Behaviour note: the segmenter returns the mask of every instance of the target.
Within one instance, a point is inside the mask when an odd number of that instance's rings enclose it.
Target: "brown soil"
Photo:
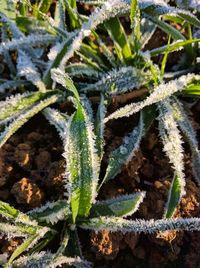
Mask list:
[[[0,199],[7,202],[23,211],[27,211],[48,201],[56,200],[63,197],[64,190],[63,183],[64,162],[62,156],[63,148],[56,132],[41,115],[35,117],[11,138],[0,151]],[[192,267],[200,267],[199,251],[200,247],[200,234],[196,232],[168,232],[151,235],[142,235],[115,233],[111,233],[107,231],[96,233],[80,231],[81,240],[83,247],[83,252],[87,259],[95,263],[94,267],[100,268],[107,267]],[[143,141],[141,148],[127,166],[123,167],[121,173],[113,180],[102,187],[99,198],[104,199],[126,193],[131,193],[138,190],[147,190],[147,195],[139,210],[134,217],[149,219],[153,218],[157,219],[162,217],[169,187],[173,172],[162,150],[162,145],[158,137],[156,123]],[[195,183],[191,171],[190,153],[185,145],[186,152],[185,157],[185,169],[187,184],[186,189],[187,193],[182,200],[176,214],[177,217],[183,217],[200,216],[200,194],[199,189]],[[137,120],[137,115],[128,119],[114,121],[108,124],[105,133],[106,144],[105,148],[106,152],[103,161],[102,171],[105,171],[108,153],[121,144],[123,136],[131,131]],[[0,244],[0,253],[10,253],[21,243],[21,239],[13,239],[9,242],[1,237]],[[193,122],[198,134],[200,133],[200,118],[195,116],[200,110],[200,101],[193,109]]]

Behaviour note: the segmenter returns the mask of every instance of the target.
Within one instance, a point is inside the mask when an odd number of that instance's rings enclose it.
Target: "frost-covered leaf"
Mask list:
[[[12,120],[14,121],[9,122],[8,126],[4,126],[3,130],[1,130],[0,135],[0,148],[16,131],[32,117],[39,112],[48,106],[58,101],[62,94],[57,91],[51,91],[51,95],[33,105],[24,111],[21,112],[17,117]]]
[[[79,104],[76,112],[72,116],[69,121],[66,135],[67,135],[65,147],[65,151],[64,156],[66,160],[67,164],[67,170],[69,174],[70,193],[72,214],[73,216],[73,221],[75,222],[77,216],[87,216],[89,213],[92,204],[95,200],[96,194],[96,190],[98,178],[98,174],[96,173],[98,164],[97,159],[95,147],[95,138],[93,132],[93,128],[91,123],[89,119],[82,106]]]
[[[200,231],[200,218],[177,218],[173,219],[147,220],[135,219],[137,220],[128,220],[116,217],[100,217],[98,218],[94,218],[79,224],[80,228],[97,231],[107,230],[111,231],[116,232],[120,231],[124,233],[130,232],[139,233],[145,233],[149,234],[162,231],[172,230],[183,231],[181,230],[192,231]]]
[[[60,200],[58,201],[52,202],[48,202],[44,205],[41,207],[35,209],[28,212],[28,215],[32,218],[36,219],[39,222],[44,222],[54,224],[61,220],[67,219],[70,215],[69,205],[67,202],[67,200]]]
[[[28,81],[24,80],[3,80],[5,81],[1,81],[0,88],[0,93],[6,93],[4,92],[8,89],[16,89],[16,88],[21,86],[28,85],[29,83]]]
[[[7,264],[6,267],[10,267],[8,266],[11,265],[14,260],[25,251],[30,248],[36,243],[37,243],[38,239],[40,238],[38,234],[34,234],[36,235],[33,235],[28,238],[20,245],[16,248],[9,259]]]
[[[66,114],[62,113],[55,109],[51,108],[45,108],[43,112],[43,114],[48,121],[49,121],[51,125],[55,126],[55,127],[59,134],[62,139],[64,139],[65,127],[66,129],[67,121],[69,120],[69,116]]]
[[[27,215],[23,213],[11,206],[7,203],[2,201],[0,201],[0,214],[8,219],[11,219],[15,221],[16,222],[30,225],[35,226],[37,226],[37,222],[28,217]]]
[[[137,211],[145,196],[145,192],[138,192],[136,193],[127,195],[123,195],[115,198],[103,201],[99,201],[94,204],[91,210],[90,217],[107,216],[114,216],[118,217],[122,216],[125,217],[133,214]]]
[[[151,21],[163,31],[168,35],[169,35],[175,40],[184,40],[186,39],[184,35],[174,27],[171,25],[167,23],[163,20],[158,19],[160,18],[154,17],[150,16],[152,17],[148,17],[150,21]]]
[[[101,160],[103,156],[104,150],[103,151],[104,143],[104,125],[103,121],[105,117],[106,112],[107,100],[106,101],[104,97],[101,93],[101,99],[98,108],[94,124],[94,130],[96,137],[96,146],[99,159]]]
[[[38,34],[29,34],[31,35],[20,37],[22,38],[16,39],[12,39],[11,41],[3,42],[1,43],[0,50],[0,54],[1,54],[6,51],[20,49],[23,47],[25,49],[28,47],[26,46],[30,46],[32,47],[38,45],[36,46],[46,45],[44,46],[51,44],[55,42],[55,37],[51,35],[47,34],[42,34],[44,35]]]
[[[145,72],[134,67],[122,67],[119,69],[115,69],[104,75],[99,81],[81,89],[81,91],[86,92],[94,92],[98,91],[112,95],[116,95],[119,94],[139,88],[151,80],[151,76],[149,72]]]
[[[20,94],[14,95],[5,99],[5,100],[0,102],[0,123],[3,123],[5,119],[7,121],[9,121],[13,119],[11,118],[18,116],[21,111],[31,107],[33,105],[39,101],[41,101],[49,97],[56,93],[55,92],[49,91],[45,93],[39,92],[27,92],[23,94]]]
[[[176,97],[170,99],[171,107],[172,105],[174,119],[175,119],[186,138],[187,139],[191,149],[192,155],[193,172],[195,176],[197,183],[200,184],[200,152],[198,148],[198,142],[196,133],[188,117],[182,104],[178,100]]]
[[[87,268],[91,267],[89,262],[83,260],[78,257],[73,258],[64,256],[62,255],[56,256],[56,254],[54,254],[47,252],[43,251],[39,253],[35,253],[28,256],[25,256],[21,257],[13,263],[13,268],[31,268],[35,267],[40,268],[55,268],[59,267],[63,264],[66,264],[70,266],[73,265],[74,267],[81,268]]]
[[[46,90],[46,88],[41,78],[41,76],[36,67],[33,63],[31,59],[28,55],[28,54],[21,50],[20,49],[18,53],[17,64],[17,71],[19,76],[26,77],[26,79],[33,83],[41,92],[45,92]]]
[[[116,52],[117,55],[119,60],[123,62],[127,60],[126,59],[130,58],[132,53],[131,50],[130,45],[128,41],[123,27],[118,17],[116,16],[113,18],[112,18],[104,23],[109,35],[113,41]]]
[[[142,18],[140,24],[141,22],[141,38],[140,40],[142,48],[144,48],[144,47],[149,41],[153,35],[156,29],[156,25],[152,22],[146,18]]]
[[[97,172],[99,164],[95,146],[95,136],[93,130],[93,126],[89,116],[80,101],[80,98],[76,89],[73,83],[67,75],[57,68],[52,71],[52,77],[56,82],[61,84],[68,89],[74,93],[76,99],[77,105],[76,110],[69,120],[67,125],[66,134],[66,138],[64,148],[64,156],[66,160],[67,165],[68,183],[67,187],[68,189],[70,201],[72,212],[73,221],[75,222],[77,216],[83,217],[88,215],[92,204],[95,201],[97,184],[98,180],[98,176]]]
[[[159,104],[159,118],[158,116],[159,124],[159,130],[160,136],[163,142],[165,152],[169,158],[170,162],[174,168],[175,172],[174,178],[169,192],[168,199],[165,211],[165,217],[169,217],[173,216],[174,212],[182,197],[185,193],[185,177],[183,172],[184,168],[184,160],[182,144],[182,138],[176,122],[173,116],[173,110],[168,100],[165,100]]]
[[[94,69],[88,65],[83,63],[74,63],[66,66],[65,70],[72,78],[75,77],[87,77],[93,80],[94,79],[96,80],[100,78],[102,74],[98,71]]]
[[[108,165],[105,176],[102,182],[103,183],[107,182],[109,180],[113,179],[121,170],[122,166],[130,161],[135,154],[135,153],[139,148],[140,143],[144,133],[143,113],[141,111],[140,119],[138,124],[129,135],[125,137],[122,144],[109,155],[108,164]]]
[[[73,82],[69,76],[60,69],[58,68],[54,68],[52,69],[51,70],[51,76],[54,81],[55,82],[62,85],[62,86],[66,88],[73,93],[78,103],[80,100],[79,95],[77,90],[73,83]]]
[[[186,46],[190,44],[197,43],[199,43],[200,41],[200,39],[194,39],[190,40],[184,40],[186,41],[179,40],[171,44],[167,45],[157,48],[154,49],[150,51],[151,56],[154,56],[159,55],[165,53],[165,51],[170,52],[177,51],[183,49],[185,45]]]
[[[0,232],[8,237],[27,237],[29,235],[35,235],[37,231],[37,227],[28,225],[27,224],[17,223],[9,223],[9,222],[5,220],[2,222],[0,222]]]
[[[138,124],[129,135],[125,137],[122,144],[109,155],[108,163],[108,167],[107,168],[106,173],[99,187],[100,188],[102,184],[115,177],[121,170],[122,166],[130,161],[135,154],[139,147],[141,140],[148,130],[152,123],[155,118],[155,107],[146,107],[141,111],[139,123]]]
[[[24,35],[19,29],[13,21],[9,19],[6,15],[1,12],[0,13],[0,21],[9,28],[12,34],[12,37],[16,39],[19,39],[24,37]]]
[[[127,11],[128,6],[124,1],[118,0],[108,0],[100,9],[96,9],[89,17],[88,21],[87,21],[83,23],[81,28],[78,32],[64,57],[62,59],[60,63],[60,68],[64,67],[66,63],[74,54],[74,52],[79,50],[81,46],[82,42],[84,38],[90,35],[91,31],[91,30],[95,29],[98,25],[111,18],[116,16],[118,14],[122,13],[126,9]]]
[[[140,10],[149,16],[153,17],[158,17],[161,15],[167,15],[165,14],[171,15],[175,15],[180,17],[184,19],[188,22],[194,25],[199,26],[200,26],[200,22],[196,16],[191,13],[191,12],[184,9],[177,8],[166,3],[168,2],[164,0],[139,0],[138,2],[139,8]],[[93,4],[100,5],[104,4],[107,0],[92,0],[94,1],[88,0],[77,0],[80,2],[87,2]],[[130,8],[132,0],[125,0],[124,2],[128,5],[121,12],[122,14],[126,14],[130,12]]]
[[[143,101],[136,103],[129,104],[119,109],[107,117],[104,121],[105,123],[110,120],[119,118],[124,117],[128,117],[133,114],[139,111],[145,107],[161,101],[179,91],[184,89],[193,79],[200,79],[200,75],[191,74],[187,74],[189,75],[184,75],[180,77],[179,78],[166,83],[164,83],[156,87],[152,93]]]
[[[173,216],[180,201],[180,197],[182,196],[182,183],[179,177],[175,175],[172,182],[168,196],[168,200],[166,205],[164,214],[164,218],[171,218]]]

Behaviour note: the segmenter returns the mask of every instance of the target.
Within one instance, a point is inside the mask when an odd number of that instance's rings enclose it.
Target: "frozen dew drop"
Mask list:
[[[122,146],[120,148],[120,153],[123,154],[127,154],[128,151],[126,147]]]

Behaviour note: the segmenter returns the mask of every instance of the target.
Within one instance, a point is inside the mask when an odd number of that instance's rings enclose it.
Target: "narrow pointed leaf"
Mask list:
[[[165,53],[166,49],[169,52],[171,52],[182,49],[184,47],[187,45],[195,43],[199,43],[200,41],[200,39],[190,39],[192,40],[181,41],[177,41],[169,45],[164,46],[157,48],[154,49],[150,51],[151,56],[154,56]]]
[[[64,137],[67,121],[69,120],[69,116],[66,114],[64,114],[55,109],[51,108],[45,108],[43,112],[42,112],[45,117],[50,123],[51,125],[55,126],[55,127],[59,134],[62,139],[64,139]]]
[[[183,172],[184,168],[184,164],[182,142],[182,138],[179,130],[177,126],[176,122],[173,117],[173,110],[168,99],[159,104],[159,130],[160,136],[163,142],[164,150],[168,157],[175,171],[174,179],[173,179],[169,193],[166,207],[164,216],[168,218],[168,217],[172,217],[175,212],[175,210],[179,203],[182,197],[185,193],[185,177]]]
[[[199,75],[191,74],[187,74],[189,75],[184,75],[178,78],[166,83],[164,83],[156,87],[152,93],[143,101],[136,103],[129,104],[119,109],[107,117],[104,121],[105,123],[110,120],[119,118],[124,117],[128,117],[133,114],[139,111],[145,107],[161,101],[179,91],[182,90],[190,83],[195,79],[199,79],[200,77]]]
[[[0,202],[0,214],[5,217],[8,218],[16,220],[14,221],[19,223],[31,225],[36,227],[37,226],[37,222],[30,218],[25,214],[16,209],[8,204],[8,203],[1,201]]]
[[[114,216],[118,217],[123,216],[123,217],[134,214],[137,211],[140,204],[143,200],[145,196],[145,192],[140,192],[128,195],[123,195],[109,200],[101,201],[96,202],[93,206],[91,210],[90,217],[107,216]]]
[[[77,105],[76,110],[69,120],[67,126],[66,132],[65,149],[64,156],[66,160],[67,166],[68,182],[67,189],[68,189],[72,213],[73,222],[75,223],[77,216],[83,217],[88,216],[92,204],[95,200],[96,194],[96,190],[98,179],[98,175],[97,173],[99,164],[95,146],[95,136],[93,131],[93,127],[90,116],[88,116],[87,112],[81,104],[79,95],[71,79],[63,72],[59,69],[54,69],[52,72],[52,77],[56,82],[61,84],[68,89],[74,93],[76,99]]]
[[[127,59],[132,56],[130,55],[132,54],[131,51],[130,46],[127,39],[125,32],[122,25],[117,17],[115,17],[106,22],[105,21],[105,26],[108,31],[108,32],[114,43],[116,52],[120,61],[122,61]]]
[[[17,114],[21,111],[26,109],[26,108],[30,107],[34,104],[39,101],[41,101],[53,95],[55,93],[51,91],[50,91],[46,93],[38,92],[27,92],[23,94],[19,94],[6,99],[5,101],[1,101],[0,104],[0,121],[8,118],[8,119]]]
[[[171,36],[174,40],[185,40],[185,36],[182,34],[176,29],[171,25],[162,20],[159,19],[155,17],[150,16],[152,17],[149,17],[150,20],[156,24],[154,25],[156,25],[163,31],[167,34]]]
[[[9,223],[8,222],[4,220],[4,222],[0,222],[0,232],[10,237],[14,236],[21,237],[19,236],[26,237],[28,235],[35,235],[37,231],[37,227],[28,225],[27,224],[17,223],[13,224]]]
[[[137,125],[129,135],[124,138],[123,144],[112,152],[111,153],[109,157],[108,164],[108,165],[105,176],[101,184],[105,183],[109,180],[114,179],[116,175],[120,172],[123,165],[127,163],[131,160],[135,153],[139,148],[140,143],[144,133],[143,113],[141,113],[140,118],[139,124]]]
[[[36,235],[34,235],[25,240],[21,245],[17,247],[13,253],[8,261],[8,268],[10,264],[11,265],[14,260],[25,251],[30,247],[31,247],[32,244],[35,243],[36,239],[37,241],[39,236],[37,233]]]
[[[164,218],[171,218],[173,216],[180,201],[180,198],[182,194],[182,183],[179,177],[178,176],[174,176],[170,189],[168,196],[168,200],[166,205],[164,214]]]
[[[125,66],[118,69],[114,69],[107,73],[102,76],[100,80],[81,89],[82,92],[94,92],[98,91],[111,95],[116,95],[139,88],[151,80],[151,75],[149,72],[145,72],[134,67],[129,67],[131,66],[125,67]]]
[[[19,114],[19,116],[15,118],[12,122],[10,122],[8,126],[4,128],[2,132],[0,132],[0,147],[3,146],[3,145],[15,132],[23,125],[32,117],[39,112],[51,104],[52,104],[58,101],[61,96],[61,94],[54,92],[51,96],[39,102],[32,106],[28,109]]]
[[[67,142],[65,146],[65,155],[67,162],[67,170],[69,173],[69,179],[71,191],[70,195],[71,197],[71,205],[73,220],[75,222],[77,216],[83,217],[88,215],[92,204],[94,202],[96,194],[97,180],[98,178],[96,172],[97,167],[96,160],[96,155],[93,132],[91,124],[82,106],[79,105],[77,111],[74,113],[69,122],[67,132]]]
[[[183,106],[178,100],[178,99],[174,97],[172,100],[172,98],[170,99],[173,111],[173,115],[181,130],[184,134],[190,146],[190,147],[192,154],[192,158],[193,172],[196,180],[199,185],[200,183],[200,152],[198,148],[198,142],[196,133],[189,119]]]
[[[96,145],[98,156],[100,159],[101,160],[103,156],[104,150],[103,151],[104,143],[104,125],[103,121],[105,117],[106,111],[107,99],[106,101],[103,95],[101,95],[101,99],[98,108],[95,121],[94,124],[94,129],[96,137]]]
[[[35,267],[40,268],[38,267],[52,268],[56,268],[61,266],[62,265],[66,264],[66,265],[71,267],[72,266],[78,268],[91,268],[91,267],[90,263],[78,257],[67,257],[62,255],[56,256],[56,254],[54,254],[47,252],[43,251],[41,252],[32,254],[28,256],[23,256],[13,262],[13,266],[17,268],[30,268]]]
[[[32,218],[36,219],[39,222],[45,222],[53,224],[57,223],[59,220],[63,220],[67,219],[70,215],[69,204],[68,206],[67,200],[61,200],[51,203],[49,202],[45,205],[39,208],[37,208],[28,212],[28,215]]]
[[[0,214],[4,216],[13,218],[17,217],[19,213],[18,210],[16,210],[13,206],[12,208],[9,204],[2,201],[0,201]]]
[[[79,222],[79,226],[84,229],[97,231],[108,230],[112,232],[118,232],[120,231],[124,233],[130,232],[139,233],[144,233],[149,234],[162,231],[169,231],[173,230],[182,231],[184,230],[189,231],[200,231],[200,218],[177,218],[173,219],[147,220],[135,219],[137,220],[128,220],[116,217],[100,217],[98,218],[94,218],[84,222],[80,223]]]

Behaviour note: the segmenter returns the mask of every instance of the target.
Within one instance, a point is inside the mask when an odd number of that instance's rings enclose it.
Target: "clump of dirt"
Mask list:
[[[63,148],[56,132],[42,116],[36,116],[23,128],[17,133],[10,138],[0,151],[0,191],[5,191],[4,199],[12,204],[16,200],[18,205],[17,207],[23,210],[32,207],[38,206],[48,200],[55,200],[63,195],[63,182],[64,164],[62,156]],[[9,195],[6,191],[8,189]]]
[[[18,204],[22,204],[29,205],[31,208],[38,207],[40,206],[44,198],[44,194],[35,183],[31,182],[30,180],[26,178],[22,178],[22,179],[13,185],[11,192],[15,197]]]

